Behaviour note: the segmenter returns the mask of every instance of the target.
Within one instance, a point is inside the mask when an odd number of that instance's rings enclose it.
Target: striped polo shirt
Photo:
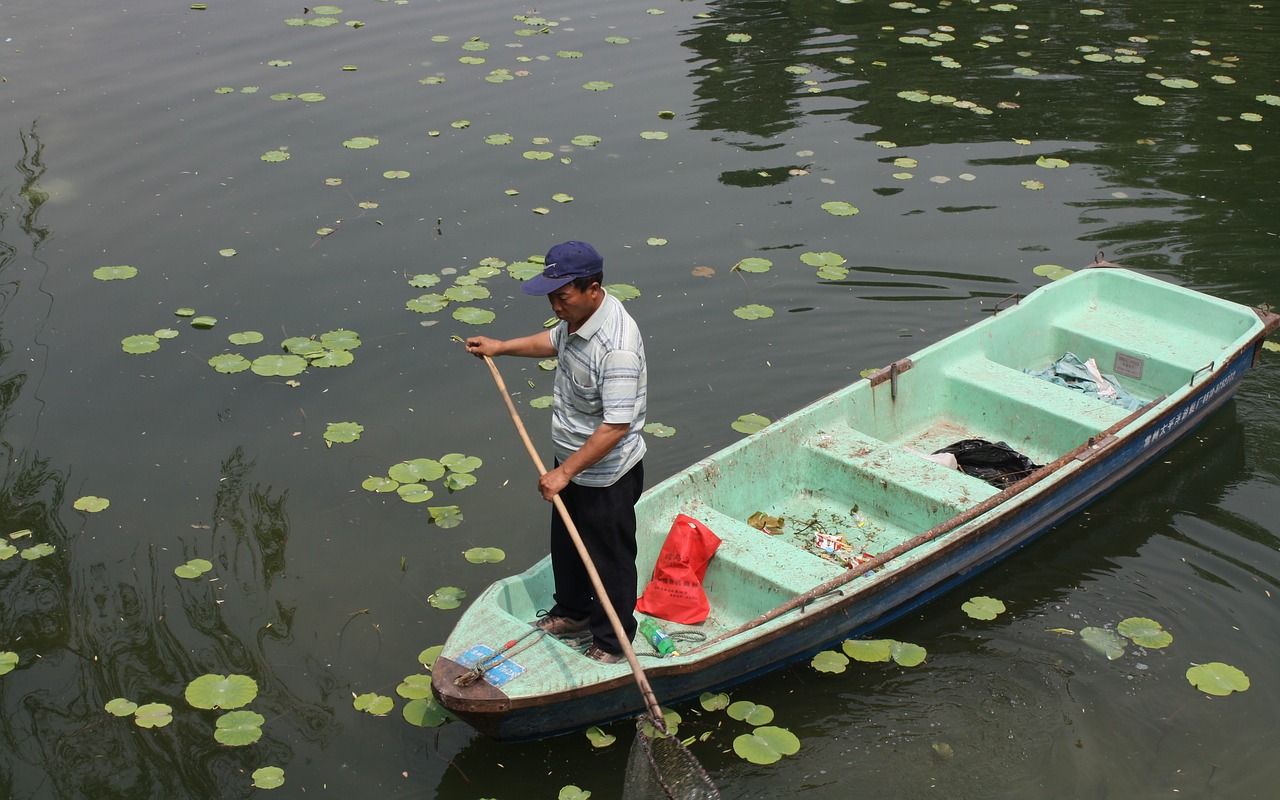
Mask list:
[[[646,415],[647,373],[642,339],[637,325],[616,298],[606,294],[601,306],[571,335],[563,321],[549,332],[558,354],[558,366],[555,374],[552,437],[556,459],[561,463],[581,447],[602,422],[630,424],[630,430],[607,455],[572,480],[580,485],[599,487],[611,485],[640,461],[646,451],[642,431]]]

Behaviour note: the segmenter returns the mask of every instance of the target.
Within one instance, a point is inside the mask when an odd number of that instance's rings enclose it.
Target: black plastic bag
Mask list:
[[[936,451],[935,454],[948,453],[955,457],[961,472],[982,479],[1002,490],[1026,477],[1041,467],[1003,442],[992,443],[981,439],[965,439]]]

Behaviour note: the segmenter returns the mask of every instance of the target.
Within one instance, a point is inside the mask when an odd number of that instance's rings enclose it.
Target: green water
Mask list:
[[[486,371],[449,339],[453,335],[513,336],[537,330],[550,311],[504,275],[484,279],[495,321],[478,327],[404,307],[492,257],[514,263],[569,237],[591,240],[605,255],[607,278],[641,291],[627,306],[647,336],[650,420],[676,427],[675,437],[651,440],[645,467],[652,483],[739,437],[729,424],[745,412],[777,417],[979,318],[997,301],[1041,284],[1037,264],[1086,265],[1095,255],[1242,303],[1277,302],[1277,106],[1255,98],[1280,94],[1280,15],[1272,2],[1068,4],[757,2],[550,3],[345,2],[329,28],[284,23],[318,16],[297,3],[97,3],[0,1],[0,439],[7,457],[0,494],[0,535],[28,528],[56,554],[0,561],[0,650],[18,653],[18,668],[0,677],[0,798],[243,798],[256,793],[248,773],[272,763],[287,779],[270,797],[553,797],[568,783],[604,798],[620,795],[631,730],[602,752],[577,735],[525,745],[495,745],[458,723],[424,731],[404,723],[395,687],[458,617],[425,602],[442,585],[478,593],[492,580],[542,557],[548,511]],[[1280,373],[1268,357],[1233,403],[1159,463],[1047,538],[884,632],[929,650],[923,666],[858,665],[835,677],[801,665],[733,689],[733,697],[768,704],[803,747],[774,766],[749,766],[730,751],[742,724],[682,706],[695,751],[728,797],[1272,797],[1280,772],[1271,753],[1276,701]],[[343,328],[360,333],[353,364],[283,379],[216,372],[206,361],[221,352],[274,353],[280,340]],[[359,488],[398,461],[453,452],[482,457],[476,486],[417,505]],[[255,677],[263,738],[237,749],[213,741],[215,713],[188,707],[183,688],[207,672]],[[1150,616],[1175,635],[1173,645],[1108,662],[1059,629],[1112,625],[1127,616]],[[1187,667],[1223,660],[1251,676],[1249,692],[1210,700],[1185,681]],[[536,436],[549,414],[526,405],[552,384],[535,363],[500,364]],[[102,709],[114,697],[172,705],[173,723],[147,731]],[[180,334],[145,356],[122,353],[122,338],[168,327]],[[840,252],[848,275],[824,280],[798,258],[805,251]],[[985,593],[1010,609],[992,623],[969,620],[959,605]],[[353,693],[395,696],[398,708],[384,719],[354,711]],[[448,531],[430,524],[426,505],[458,504],[466,521]],[[364,424],[359,441],[326,447],[328,422]],[[504,563],[472,566],[460,554],[471,546],[503,547]],[[179,580],[172,569],[196,556],[215,563],[204,579]],[[140,273],[128,281],[94,281],[94,268],[129,264]],[[732,314],[747,303],[771,306],[773,318],[747,322]],[[214,330],[192,330],[178,307],[219,318]],[[747,256],[774,262],[762,275],[730,270]],[[861,213],[841,218],[821,210],[825,201],[848,201]],[[261,330],[265,344],[235,347],[227,334]],[[95,515],[71,507],[87,494],[111,500]],[[420,272],[444,278],[433,290],[408,286]],[[270,99],[282,93],[323,93],[323,102]],[[380,139],[367,151],[342,146],[358,135]],[[570,144],[581,133],[602,137],[594,148]]]

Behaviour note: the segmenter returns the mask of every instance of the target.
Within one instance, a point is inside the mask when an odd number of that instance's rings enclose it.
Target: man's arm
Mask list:
[[[609,453],[624,437],[630,429],[630,423],[609,423],[605,422],[600,424],[582,446],[557,467],[541,476],[539,483],[539,490],[545,500],[549,501],[569,484],[572,478],[595,464]]]
[[[503,355],[546,358],[558,354],[552,343],[550,331],[542,331],[529,336],[506,340],[499,340],[481,336],[467,338],[465,345],[468,352],[478,357],[488,356],[493,357]]]

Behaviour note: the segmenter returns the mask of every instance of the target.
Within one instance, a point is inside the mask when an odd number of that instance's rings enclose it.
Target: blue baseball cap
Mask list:
[[[586,277],[602,272],[603,268],[603,258],[592,245],[582,241],[572,240],[553,246],[546,255],[542,273],[525,281],[521,286],[523,292],[530,295],[541,296],[549,295],[577,278]]]

